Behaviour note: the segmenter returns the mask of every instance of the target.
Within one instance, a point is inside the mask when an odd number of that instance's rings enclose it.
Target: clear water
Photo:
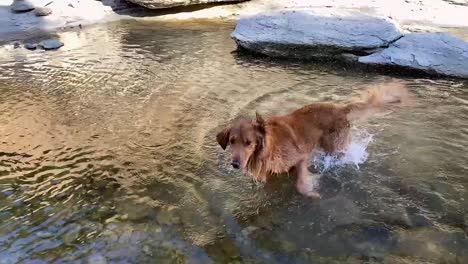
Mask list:
[[[324,66],[269,60],[235,52],[235,46],[229,35],[233,28],[233,24],[129,22],[119,22],[61,34],[65,46],[56,52],[30,51],[5,46],[0,48],[0,263],[360,263],[364,261],[392,263],[468,263],[468,157],[468,82],[460,80],[401,77],[332,65]],[[224,154],[216,144],[215,134],[228,120],[240,114],[252,114],[256,110],[265,115],[285,113],[312,102],[321,101],[343,102],[368,85],[388,82],[396,79],[404,81],[416,96],[418,104],[411,108],[391,108],[367,121],[355,124],[356,139],[347,161],[331,161],[319,156],[315,166],[323,168],[319,183],[323,199],[317,202],[302,197],[294,191],[294,178],[283,177],[263,187],[228,167]]]

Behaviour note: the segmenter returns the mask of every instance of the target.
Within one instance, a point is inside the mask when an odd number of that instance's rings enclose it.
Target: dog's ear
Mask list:
[[[265,121],[261,115],[257,112],[256,111],[256,115],[255,128],[262,134],[266,133],[265,132]]]
[[[222,148],[224,151],[226,148],[228,143],[230,130],[231,130],[230,126],[227,127],[217,134],[216,138],[218,143]]]
[[[256,113],[256,118],[254,126],[257,132],[257,149],[262,149],[265,145],[265,132],[266,134],[265,125],[265,121],[261,115],[257,112]]]

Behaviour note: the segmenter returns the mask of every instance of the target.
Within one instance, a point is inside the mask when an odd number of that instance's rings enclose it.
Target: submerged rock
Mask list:
[[[259,229],[258,227],[254,226],[249,226],[245,228],[240,232],[245,236],[249,236],[250,235]]]
[[[150,9],[159,9],[175,7],[180,6],[184,6],[202,4],[214,3],[231,2],[242,2],[247,0],[128,0],[128,1],[139,5]]]
[[[413,227],[428,227],[433,225],[431,222],[431,220],[425,216],[421,214],[415,214],[410,217],[411,223]]]
[[[88,258],[88,263],[91,264],[106,264],[108,263],[107,258],[100,254],[94,254],[89,257]]]
[[[51,14],[52,14],[52,9],[45,7],[37,7],[36,9],[35,7],[34,14],[37,16],[47,16]]]
[[[169,207],[167,208],[161,209],[157,215],[156,219],[159,224],[162,225],[169,225],[176,224],[180,222],[180,220],[179,216],[177,216],[175,207]]]
[[[35,233],[36,236],[44,239],[47,238],[51,237],[54,235],[50,232],[46,231],[39,231]]]
[[[65,44],[60,41],[56,39],[49,39],[47,40],[41,41],[39,44],[39,46],[46,50],[50,50],[57,49],[63,46]]]
[[[13,12],[18,12],[16,13],[25,12],[31,11],[35,9],[35,7],[32,1],[28,0],[14,0],[10,7]]]
[[[328,222],[327,223],[326,229],[331,229],[340,226],[345,226],[353,224],[357,224],[361,223],[361,211],[359,207],[352,201],[342,196],[338,196],[333,198],[323,201],[320,206],[321,217],[324,222]]]
[[[468,43],[462,40],[449,35],[446,33],[415,33],[406,35],[391,45],[387,48],[373,54],[359,58],[359,62],[367,64],[391,65],[404,67],[421,70],[426,72],[459,77],[468,78]]]
[[[377,258],[381,258],[387,254],[389,250],[393,249],[397,242],[397,240],[393,233],[384,225],[380,224],[372,224],[370,225],[362,226],[352,234],[352,236],[349,242],[352,247],[363,256]]]
[[[71,245],[79,238],[81,234],[82,228],[80,225],[76,224],[71,224],[67,232],[63,234],[62,238],[65,244],[67,245]]]
[[[402,36],[399,27],[391,20],[363,15],[355,16],[349,13],[305,9],[296,11],[273,12],[242,18],[238,22],[235,30],[231,35],[238,45],[251,51],[273,57],[308,59],[333,55],[340,55],[344,53],[366,53],[388,45]]]

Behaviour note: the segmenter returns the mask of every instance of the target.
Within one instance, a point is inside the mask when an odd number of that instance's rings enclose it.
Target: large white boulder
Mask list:
[[[402,36],[400,29],[394,22],[388,19],[343,12],[329,11],[321,9],[304,9],[300,10],[277,11],[240,18],[234,31],[232,37],[238,45],[246,49],[269,56],[302,59],[335,55],[340,55],[347,52],[361,54],[365,54],[378,48],[385,47]]]
[[[468,43],[462,40],[449,35],[445,33],[415,33],[406,35],[391,45],[387,48],[373,54],[358,58],[359,62],[368,64],[391,65],[399,66],[421,70],[431,73],[468,78]]]

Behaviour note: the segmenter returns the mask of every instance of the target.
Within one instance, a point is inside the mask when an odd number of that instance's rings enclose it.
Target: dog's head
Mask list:
[[[241,169],[245,170],[248,162],[254,153],[264,147],[265,135],[265,121],[257,112],[255,121],[253,120],[242,117],[235,120],[223,130],[217,134],[217,141],[222,148],[225,149],[229,146],[229,150],[231,158],[231,165],[236,169]]]

